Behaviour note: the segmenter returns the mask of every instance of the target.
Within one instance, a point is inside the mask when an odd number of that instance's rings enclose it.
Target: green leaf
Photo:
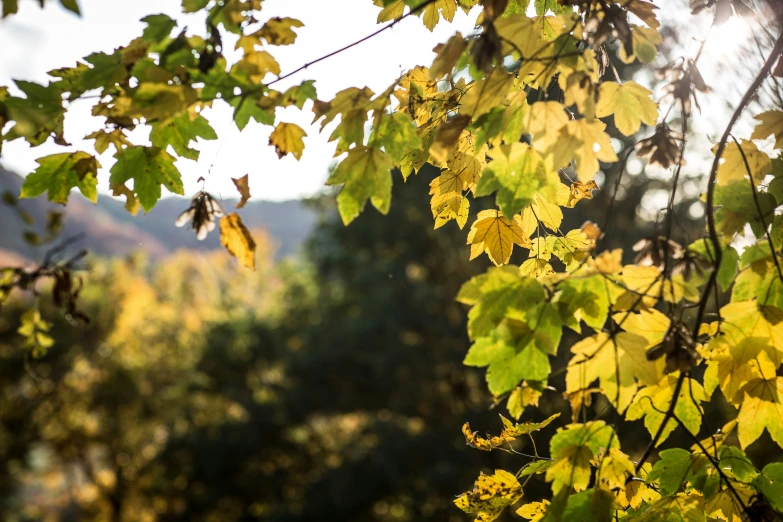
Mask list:
[[[62,103],[61,93],[56,82],[45,86],[30,82],[18,80],[15,82],[18,88],[25,93],[26,98],[9,97],[4,102],[8,112],[9,119],[15,121],[15,125],[6,133],[5,140],[10,141],[20,137],[25,139],[33,146],[38,146],[45,142],[53,134],[57,144],[66,144],[63,135],[63,124],[65,112]]]
[[[16,14],[18,11],[18,0],[2,0],[2,17],[4,18],[12,14]]]
[[[300,85],[291,87],[284,92],[284,106],[294,105],[301,110],[307,100],[317,100],[317,93],[314,84],[314,80],[305,80]]]
[[[273,125],[275,120],[274,109],[270,110],[263,109],[256,103],[252,100],[243,97],[239,97],[231,100],[230,104],[235,108],[234,113],[234,120],[239,130],[243,130],[249,122],[251,118],[259,123],[267,125]]]
[[[78,15],[81,15],[80,10],[78,4],[76,0],[60,0],[62,6],[66,9]]]
[[[165,14],[157,14],[153,15],[149,15],[140,20],[148,25],[144,30],[141,39],[154,42],[159,42],[169,37],[173,29],[177,26],[177,22]]]
[[[614,504],[614,495],[609,491],[599,487],[595,487],[570,496],[563,514],[562,520],[567,521],[576,521],[611,522]]]
[[[341,218],[346,225],[355,219],[363,210],[367,200],[370,199],[374,207],[384,215],[388,212],[391,200],[391,194],[392,180],[390,171],[393,167],[393,163],[387,154],[380,150],[360,145],[348,151],[348,156],[339,164],[325,184],[330,185],[345,184],[337,197],[338,208]]]
[[[749,482],[757,476],[758,472],[755,467],[745,454],[739,447],[724,445],[719,449],[719,464],[722,470],[729,476],[744,482]]]
[[[716,185],[714,195],[716,205],[720,206],[715,215],[718,231],[728,240],[743,229],[746,224],[750,223],[753,232],[758,238],[764,234],[752,190],[747,180],[742,180],[723,185]],[[772,220],[776,202],[773,196],[765,192],[759,192],[757,195],[760,209],[765,218],[765,222],[769,224]]]
[[[198,161],[200,151],[190,148],[190,142],[195,141],[199,138],[206,140],[217,140],[217,134],[206,119],[202,115],[197,115],[192,120],[188,111],[175,118],[154,125],[150,135],[150,140],[154,146],[165,151],[170,144],[178,156]]]
[[[666,496],[676,493],[680,488],[682,484],[692,476],[691,465],[692,467],[692,458],[690,452],[681,448],[672,448],[660,452],[661,459],[655,464],[645,480],[648,484],[658,480],[661,493]]]
[[[618,439],[612,427],[606,425],[604,421],[599,420],[581,424],[572,424],[560,429],[552,438],[550,442],[550,452],[554,462],[547,471],[546,480],[552,482],[553,493],[569,487],[573,487],[578,490],[585,489],[590,481],[591,473],[590,462],[600,451],[619,447]]]
[[[408,115],[403,112],[396,112],[383,117],[374,132],[374,143],[381,145],[392,160],[397,166],[407,154],[422,147],[422,142],[412,121]]]
[[[537,16],[542,16],[551,11],[557,14],[570,11],[570,6],[566,6],[562,5],[556,0],[534,0],[534,5]]]
[[[753,480],[753,484],[759,492],[761,492],[770,504],[779,511],[783,511],[783,463],[772,463],[765,466],[761,474]]]
[[[153,208],[161,196],[161,185],[165,186],[169,191],[175,194],[184,195],[184,189],[180,173],[174,164],[175,159],[165,151],[157,147],[133,146],[115,154],[117,161],[111,169],[110,185],[126,183],[130,179],[134,180],[133,191],[146,213]]]
[[[476,196],[483,196],[497,191],[496,203],[505,216],[514,216],[532,203],[534,197],[537,193],[549,200],[554,201],[559,180],[557,173],[548,169],[541,155],[527,144],[516,142],[509,145],[501,145],[493,154],[493,161],[488,164],[478,182],[476,190]]]
[[[609,297],[607,285],[605,280],[600,274],[588,277],[572,277],[565,280],[557,287],[563,292],[557,300],[561,310],[561,316],[566,324],[578,332],[578,316],[594,330],[599,331],[603,328],[607,318],[609,306]],[[573,325],[568,323],[573,320]]]
[[[47,199],[53,202],[66,205],[71,188],[77,187],[86,198],[94,203],[97,202],[97,170],[101,166],[93,156],[85,152],[79,151],[72,153],[61,153],[43,157],[37,160],[39,167],[24,179],[19,198],[33,198],[47,191]]]
[[[188,13],[193,13],[205,8],[211,0],[182,0],[183,12]]]

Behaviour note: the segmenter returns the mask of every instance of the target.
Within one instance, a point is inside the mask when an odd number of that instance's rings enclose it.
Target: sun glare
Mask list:
[[[720,26],[713,27],[709,34],[705,50],[713,60],[719,60],[723,57],[736,53],[742,46],[743,42],[747,41],[750,36],[750,28],[747,22],[739,17],[734,16]]]

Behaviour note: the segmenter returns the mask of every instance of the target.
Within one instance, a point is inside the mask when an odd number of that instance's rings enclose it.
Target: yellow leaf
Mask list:
[[[578,181],[571,184],[568,199],[566,205],[563,205],[573,209],[577,203],[583,199],[592,199],[593,197],[592,191],[600,189],[594,180],[590,180],[585,183]]]
[[[566,375],[566,394],[589,388],[592,382],[599,380],[603,394],[621,413],[628,407],[637,390],[637,380],[642,384],[655,384],[662,374],[654,362],[647,361],[645,352],[646,340],[642,337],[625,332],[621,332],[612,338],[603,332],[576,343],[570,350],[575,355],[569,362]]]
[[[783,148],[783,111],[772,110],[764,112],[754,117],[761,122],[754,129],[751,139],[765,139],[769,136],[774,134],[776,140],[775,144],[775,148]]]
[[[759,437],[765,429],[769,432],[770,436],[779,446],[783,446],[783,385],[783,377],[776,377],[774,372],[765,379],[755,379],[747,384],[744,388],[744,399],[741,404],[737,418],[738,428],[738,438],[741,446],[744,450]]]
[[[470,205],[468,198],[462,197],[458,208],[455,212],[450,206],[444,206],[442,210],[435,217],[435,222],[434,229],[437,229],[444,225],[451,220],[456,220],[457,223],[460,229],[464,228],[468,218]]]
[[[248,175],[247,174],[240,178],[231,178],[241,196],[240,201],[236,204],[236,208],[243,208],[248,200],[251,198],[248,179]]]
[[[548,500],[544,499],[540,502],[535,502],[529,503],[516,510],[516,514],[523,518],[530,520],[532,522],[538,522],[542,520],[550,503]]]
[[[751,141],[742,139],[740,142],[742,153],[735,142],[731,142],[727,144],[722,155],[721,162],[718,168],[717,181],[720,184],[727,184],[734,181],[741,181],[747,179],[749,165],[754,180],[759,184],[772,170],[772,164],[768,155],[762,151],[758,150],[757,146]],[[712,150],[713,154],[717,152],[717,143]],[[747,160],[747,167],[745,161]]]
[[[632,52],[631,57],[627,55],[623,46],[621,46],[618,52],[618,56],[624,63],[629,64],[634,62],[637,58],[643,63],[650,63],[654,60],[657,53],[657,45],[662,44],[662,39],[661,35],[656,29],[637,26],[632,26],[631,32],[632,36]]]
[[[574,158],[576,162],[576,171],[580,179],[586,181],[590,181],[599,170],[600,166],[599,161],[608,162],[614,162],[618,160],[611,143],[609,135],[605,131],[606,125],[600,121],[589,121],[585,118],[569,122],[558,131],[557,140],[552,148],[553,155],[556,160],[555,165],[562,166],[564,161]]]
[[[432,32],[439,22],[441,17],[448,22],[452,21],[456,13],[456,0],[436,0],[425,7],[425,8],[421,15],[424,25]]]
[[[500,104],[505,98],[513,83],[514,77],[503,68],[499,67],[494,69],[487,77],[476,82],[468,91],[461,101],[460,110],[461,114],[471,115],[474,120]]]
[[[557,142],[560,131],[569,121],[562,104],[554,101],[543,102],[535,102],[530,106],[528,111],[525,116],[525,127],[527,131],[531,136],[531,146],[543,154],[547,153],[553,145]],[[559,168],[565,165],[567,161],[563,164],[555,164],[554,166]]]
[[[615,125],[620,132],[626,136],[631,136],[639,130],[642,122],[648,125],[655,125],[658,117],[658,110],[657,105],[651,98],[652,92],[631,80],[621,84],[610,81],[602,82],[599,91],[599,98],[596,109],[596,116],[602,118],[613,114]]]
[[[404,0],[395,0],[391,2],[385,2],[382,0],[374,0],[374,4],[382,8],[381,12],[378,15],[376,23],[380,24],[387,21],[396,20],[402,17],[404,12],[405,6]],[[384,3],[387,5],[384,7]]]
[[[255,270],[255,253],[256,245],[250,233],[243,223],[239,215],[235,213],[231,213],[220,219],[220,234],[221,244],[246,267]]]
[[[437,80],[450,73],[458,60],[467,48],[467,41],[459,31],[444,44],[438,44],[433,50],[437,55],[433,62],[429,72],[430,79]],[[399,0],[401,4],[403,0]]]
[[[496,470],[495,475],[486,475],[482,473],[476,481],[472,490],[464,493],[454,500],[454,504],[463,511],[477,514],[476,521],[489,522],[497,518],[505,507],[514,503],[522,497],[522,488],[514,475],[503,470]]]
[[[296,124],[290,123],[280,122],[270,135],[269,144],[275,147],[276,152],[280,158],[290,153],[298,160],[301,158],[304,147],[303,137],[307,136],[306,132]]]
[[[508,264],[514,244],[528,248],[532,247],[530,239],[525,235],[516,220],[509,220],[498,210],[484,210],[477,215],[477,219],[472,225],[468,237],[467,243],[471,245],[471,260],[486,252],[492,262],[496,265]]]
[[[467,126],[470,122],[470,116],[466,114],[460,114],[440,124],[429,149],[430,154],[434,164],[439,165],[445,164],[451,152],[457,147],[460,137]]]
[[[646,339],[648,348],[659,344],[663,339],[670,326],[670,321],[668,317],[656,309],[641,310],[639,313],[625,312],[614,314],[613,318],[625,331],[642,337]],[[649,384],[654,384],[657,380]]]
[[[618,449],[611,448],[608,455],[600,455],[596,459],[599,465],[600,483],[611,489],[625,487],[626,482],[628,477],[635,474],[634,465],[626,454]]]
[[[275,17],[268,20],[255,34],[255,36],[265,39],[269,45],[290,45],[295,42],[297,35],[291,28],[299,28],[305,25],[299,20],[287,17]]]
[[[664,419],[667,410],[672,400],[676,383],[679,377],[679,371],[665,376],[657,384],[643,388],[636,396],[627,411],[626,420],[635,420],[643,418],[645,426],[651,435],[656,434]],[[675,409],[675,413],[689,431],[694,435],[698,434],[701,425],[702,413],[702,407],[700,403],[708,399],[703,388],[696,380],[686,378],[681,388]],[[658,445],[665,441],[669,434],[678,426],[674,419],[669,419],[662,432]]]

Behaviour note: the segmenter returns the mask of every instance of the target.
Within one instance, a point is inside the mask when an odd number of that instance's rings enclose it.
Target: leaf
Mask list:
[[[717,181],[719,185],[726,185],[732,182],[745,180],[747,185],[748,168],[745,162],[746,158],[755,182],[761,183],[766,175],[772,172],[772,164],[768,155],[762,151],[758,150],[757,146],[751,141],[742,139],[740,143],[741,149],[733,142],[727,144],[722,155],[717,174]],[[717,143],[712,150],[713,154],[717,152]],[[743,160],[743,152],[745,157]]]
[[[590,181],[599,170],[600,166],[599,161],[608,162],[614,162],[618,160],[611,143],[609,135],[605,131],[606,125],[599,121],[587,121],[583,119],[569,121],[559,132],[558,139],[552,148],[552,152],[555,158],[575,158],[576,164],[575,169],[581,181]],[[556,161],[557,166],[561,161]]]
[[[124,184],[131,179],[135,180],[133,191],[146,213],[153,208],[161,196],[161,186],[165,186],[171,193],[184,195],[184,188],[179,171],[174,164],[174,158],[165,151],[156,147],[133,146],[125,149],[115,154],[116,162],[111,168],[110,185]]]
[[[631,136],[639,130],[642,122],[648,125],[655,125],[658,117],[658,110],[657,105],[651,98],[652,92],[632,81],[628,81],[621,84],[605,80],[599,87],[599,98],[596,108],[596,116],[602,118],[613,114],[615,125],[620,132],[626,136]]]
[[[569,362],[566,375],[566,394],[589,388],[591,383],[598,380],[603,394],[607,397],[608,401],[616,407],[619,412],[624,412],[631,403],[638,388],[637,381],[641,384],[655,384],[661,373],[655,363],[647,360],[645,351],[646,339],[623,331],[613,338],[602,332],[574,344],[570,351],[575,355]]]
[[[515,424],[505,418],[501,414],[501,419],[504,425],[503,433],[500,435],[504,438],[514,438],[541,430],[549,425],[560,416],[560,412],[552,415],[540,423],[532,422],[519,423]]]
[[[658,481],[661,493],[665,496],[671,495],[677,492],[683,483],[692,477],[692,457],[690,452],[684,449],[678,448],[674,448],[660,451],[660,458],[646,478],[648,484]]]
[[[26,98],[9,97],[3,102],[8,112],[8,118],[16,123],[9,129],[3,139],[9,141],[22,137],[32,146],[42,145],[52,134],[56,143],[66,144],[63,137],[63,124],[65,112],[63,107],[61,94],[56,83],[52,83],[45,87],[35,83],[18,80],[14,82],[20,90],[25,93]]]
[[[645,64],[651,63],[655,58],[657,54],[657,46],[661,44],[663,40],[660,33],[654,28],[650,28],[638,26],[632,26],[631,30],[632,48],[632,53],[629,57],[626,53],[623,45],[618,51],[618,56],[624,63],[628,64],[633,63],[636,59]]]
[[[395,165],[399,165],[405,156],[413,150],[422,149],[422,141],[415,126],[409,116],[403,112],[396,112],[382,117],[378,126],[374,131],[375,135],[374,137],[378,144],[382,146]]]
[[[220,219],[220,238],[221,244],[228,250],[230,254],[238,259],[241,264],[250,269],[255,270],[255,254],[256,244],[252,236],[243,223],[239,215],[234,212],[225,216]]]
[[[456,4],[455,0],[436,0],[428,4],[421,12],[421,18],[426,28],[432,31],[439,22],[441,17],[448,22],[452,21],[456,13]]]
[[[547,469],[546,478],[547,482],[553,482],[552,487],[555,494],[563,488],[571,486],[577,491],[581,491],[587,488],[591,477],[590,462],[603,450],[620,447],[614,430],[603,421],[598,420],[582,424],[572,424],[560,429],[552,438],[550,442],[550,452],[554,463]]]
[[[468,43],[459,31],[444,44],[438,44],[433,50],[437,55],[433,62],[429,72],[430,79],[437,80],[450,73],[459,59],[467,48]]]
[[[636,396],[627,411],[626,420],[635,420],[643,418],[645,426],[652,435],[656,434],[662,423],[664,416],[674,395],[674,389],[677,378],[676,374],[665,375],[659,383],[642,389]],[[707,397],[701,384],[691,378],[686,378],[681,389],[675,409],[675,413],[690,432],[694,435],[698,433],[701,425],[701,407],[698,403],[705,401]],[[662,444],[677,425],[676,420],[669,419],[657,444]]]
[[[529,503],[516,510],[516,514],[532,522],[538,522],[543,518],[547,508],[550,504],[549,500],[543,499],[542,501]]]
[[[703,497],[697,494],[691,492],[689,493],[679,493],[674,496],[663,497],[642,511],[641,515],[636,518],[636,522],[698,522],[704,520],[704,509]]]
[[[762,378],[754,379],[747,383],[743,389],[744,397],[737,417],[738,429],[738,438],[741,446],[744,450],[758,438],[766,428],[772,438],[779,446],[783,446],[783,404],[782,400],[783,394],[783,377],[774,378],[774,366],[770,365],[773,372],[768,379],[763,378],[768,372],[762,372]]]
[[[159,42],[169,37],[173,29],[177,26],[177,22],[165,14],[157,14],[153,15],[148,15],[140,20],[148,25],[144,30],[141,39],[153,42]]]
[[[217,134],[204,117],[198,114],[193,117],[186,112],[179,116],[154,125],[150,134],[150,140],[154,146],[164,150],[170,145],[178,156],[197,161],[199,157],[199,151],[191,148],[189,143],[198,139],[211,140],[217,139]],[[115,148],[119,149],[115,142]],[[96,148],[98,143],[96,140]]]
[[[754,117],[761,122],[756,126],[750,138],[764,140],[772,134],[775,138],[775,148],[783,148],[783,111],[773,110],[771,111],[766,111]]]
[[[525,407],[530,406],[538,406],[540,398],[542,394],[542,387],[535,382],[524,382],[515,388],[509,395],[507,403],[507,408],[510,415],[515,419],[519,419],[523,412]]]
[[[95,147],[96,153],[101,154],[108,149],[109,145],[113,145],[115,147],[115,151],[118,152],[124,147],[132,145],[123,132],[122,129],[114,129],[108,132],[103,129],[101,129],[86,136],[85,139],[95,139]]]
[[[488,522],[495,520],[506,507],[518,501],[522,496],[522,487],[513,475],[503,470],[496,470],[494,475],[480,474],[474,485],[473,489],[464,493],[454,500],[454,504],[464,512],[477,514],[476,521]]]
[[[602,487],[595,487],[569,496],[565,511],[563,513],[562,520],[573,520],[599,522],[611,522],[613,519],[612,515],[615,507],[615,498],[612,492]]]
[[[374,207],[384,214],[388,212],[390,206],[392,181],[390,170],[394,165],[388,155],[382,151],[364,146],[358,146],[348,151],[348,156],[339,164],[325,184],[330,185],[345,184],[337,198],[339,212],[343,221],[346,225],[355,219],[364,208],[366,201],[370,199]]]
[[[496,203],[505,216],[512,216],[520,212],[527,206],[531,204],[535,195],[539,194],[554,201],[559,178],[557,173],[547,168],[542,158],[538,152],[526,144],[517,142],[507,145],[502,145],[493,152],[493,160],[485,169],[476,187],[476,196],[483,196],[497,191]]]
[[[525,128],[531,135],[531,146],[540,152],[545,155],[558,140],[561,129],[567,125],[569,121],[563,106],[561,103],[552,101],[538,101],[530,106],[525,118]],[[554,167],[561,167],[565,165],[555,164]],[[570,162],[570,156],[564,163]]]
[[[248,175],[247,174],[240,178],[231,178],[239,193],[241,197],[240,201],[236,204],[236,208],[243,208],[248,200],[251,198],[248,179]]]
[[[394,0],[390,1],[386,0],[374,0],[375,5],[383,8],[377,18],[377,23],[379,24],[387,21],[396,20],[402,17],[405,7],[405,0]]]
[[[295,42],[297,35],[291,28],[300,28],[304,26],[302,22],[296,19],[288,17],[275,17],[268,20],[254,35],[265,40],[270,45],[290,45]]]
[[[280,122],[270,135],[269,144],[274,147],[279,159],[290,153],[298,160],[301,158],[304,147],[303,137],[307,136],[306,132],[296,124],[290,123]]]
[[[772,506],[779,511],[783,511],[783,463],[770,463],[764,467],[760,475],[753,480],[753,484]]]
[[[460,107],[460,114],[466,114],[471,116],[475,120],[483,114],[488,112],[504,100],[513,83],[514,77],[501,67],[493,69],[491,73],[485,78],[478,80],[461,100]]]
[[[29,198],[36,197],[47,191],[47,200],[64,205],[67,203],[71,189],[77,187],[84,196],[93,203],[97,203],[97,171],[100,165],[93,156],[85,152],[78,151],[73,153],[61,153],[42,157],[37,160],[39,167],[25,178],[20,194],[20,198]]]
[[[60,0],[61,5],[66,9],[78,15],[81,15],[78,4],[76,0]]]
[[[514,244],[525,247],[530,248],[530,240],[523,232],[516,220],[508,220],[499,210],[484,210],[479,213],[471,228],[467,241],[471,246],[470,260],[471,260],[486,252],[491,261],[496,265],[507,264],[510,259]]]

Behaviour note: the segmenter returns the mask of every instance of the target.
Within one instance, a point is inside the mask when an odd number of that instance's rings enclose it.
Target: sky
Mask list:
[[[12,85],[12,78],[44,83],[48,81],[47,71],[64,66],[73,66],[78,59],[98,51],[109,52],[140,35],[145,25],[138,20],[149,14],[162,12],[197,30],[203,27],[203,18],[181,14],[179,0],[80,0],[82,18],[77,17],[50,0],[43,10],[33,1],[20,2],[20,12],[0,22],[0,85]],[[313,118],[309,102],[302,111],[295,108],[278,109],[278,117],[301,126],[307,133],[304,154],[299,162],[290,155],[279,159],[267,140],[273,128],[252,122],[240,133],[233,124],[231,108],[221,101],[204,113],[218,134],[219,140],[199,142],[200,158],[198,162],[180,158],[177,164],[183,174],[187,194],[200,190],[199,176],[207,178],[206,189],[223,197],[235,197],[236,191],[230,179],[248,174],[253,197],[268,200],[282,200],[315,194],[322,188],[330,165],[334,162],[334,143],[328,143],[331,127],[320,133],[320,124],[311,125]],[[431,34],[418,18],[410,17],[371,40],[314,66],[274,86],[281,91],[306,79],[315,79],[319,99],[328,100],[341,90],[353,86],[368,87],[377,93],[387,88],[403,71],[420,64],[429,65],[434,57],[432,48],[458,30],[465,34],[472,32],[479,10],[474,8],[469,17],[459,10],[452,24],[440,24]],[[316,58],[361,38],[377,29],[376,20],[379,10],[370,0],[342,0],[331,2],[320,0],[266,0],[261,11],[261,17],[288,16],[301,20],[304,24],[294,45],[270,49],[285,74]],[[35,158],[67,150],[50,142],[35,149],[20,139],[3,145],[2,165],[23,175],[37,168]],[[65,137],[73,146],[69,150],[91,150],[94,142],[81,140],[84,136],[101,127],[101,121],[92,117],[88,102],[79,102],[70,110],[65,122]],[[99,158],[103,168],[99,175],[100,189],[108,190],[108,169],[114,162],[111,149]],[[134,143],[144,144],[148,133],[138,131],[132,135]]]
[[[0,21],[0,85],[12,85],[12,78],[47,83],[46,70],[73,65],[82,57],[97,51],[110,52],[141,34],[144,24],[138,20],[146,15],[163,12],[199,32],[203,26],[203,16],[181,14],[180,0],[81,0],[82,18],[75,16],[51,0],[43,10],[31,0],[21,2],[20,13]],[[188,195],[201,189],[196,180],[204,175],[207,190],[224,198],[237,195],[230,178],[248,174],[254,199],[282,200],[311,195],[321,190],[330,165],[334,163],[334,144],[328,142],[331,126],[319,133],[320,124],[313,125],[309,101],[302,112],[296,108],[278,109],[278,117],[284,121],[296,123],[306,130],[305,150],[300,162],[290,155],[280,160],[267,141],[272,128],[252,122],[240,133],[232,123],[230,108],[221,102],[204,112],[220,138],[214,141],[200,141],[195,147],[201,151],[200,161],[178,160]],[[467,16],[459,9],[453,23],[441,23],[430,33],[417,17],[410,17],[375,38],[316,65],[274,86],[281,91],[306,79],[315,79],[319,98],[326,101],[343,88],[367,86],[379,93],[404,71],[416,65],[429,65],[434,57],[432,48],[458,31],[470,34],[479,11],[477,7]],[[707,34],[710,39],[699,64],[703,77],[717,92],[702,97],[702,113],[695,113],[691,126],[707,146],[714,141],[749,80],[727,75],[726,64],[731,62],[749,31],[747,22],[735,19],[709,32],[710,14],[691,18],[685,0],[657,0],[663,25],[681,26],[680,48],[687,56],[695,54],[700,38]],[[371,0],[340,0],[334,3],[321,0],[265,0],[261,13],[262,19],[277,16],[291,16],[304,22],[295,44],[271,50],[285,73],[375,31],[378,9]],[[65,121],[65,138],[73,145],[69,150],[92,150],[93,142],[81,139],[101,126],[101,121],[90,116],[90,101],[73,103]],[[50,142],[34,149],[21,139],[3,145],[2,165],[24,175],[36,168],[35,158],[65,150]],[[702,147],[694,147],[684,174],[703,175],[705,167]],[[99,188],[108,191],[108,170],[114,162],[111,149],[99,158],[103,167],[99,174]],[[130,136],[134,143],[145,144],[149,132],[140,127]],[[748,119],[738,125],[737,136],[745,136],[751,129]],[[657,209],[657,202],[650,201],[651,212]],[[665,202],[665,195],[649,195]],[[694,181],[689,192],[700,189]],[[670,176],[669,172],[659,172],[660,177]],[[659,100],[660,90],[653,97]]]

